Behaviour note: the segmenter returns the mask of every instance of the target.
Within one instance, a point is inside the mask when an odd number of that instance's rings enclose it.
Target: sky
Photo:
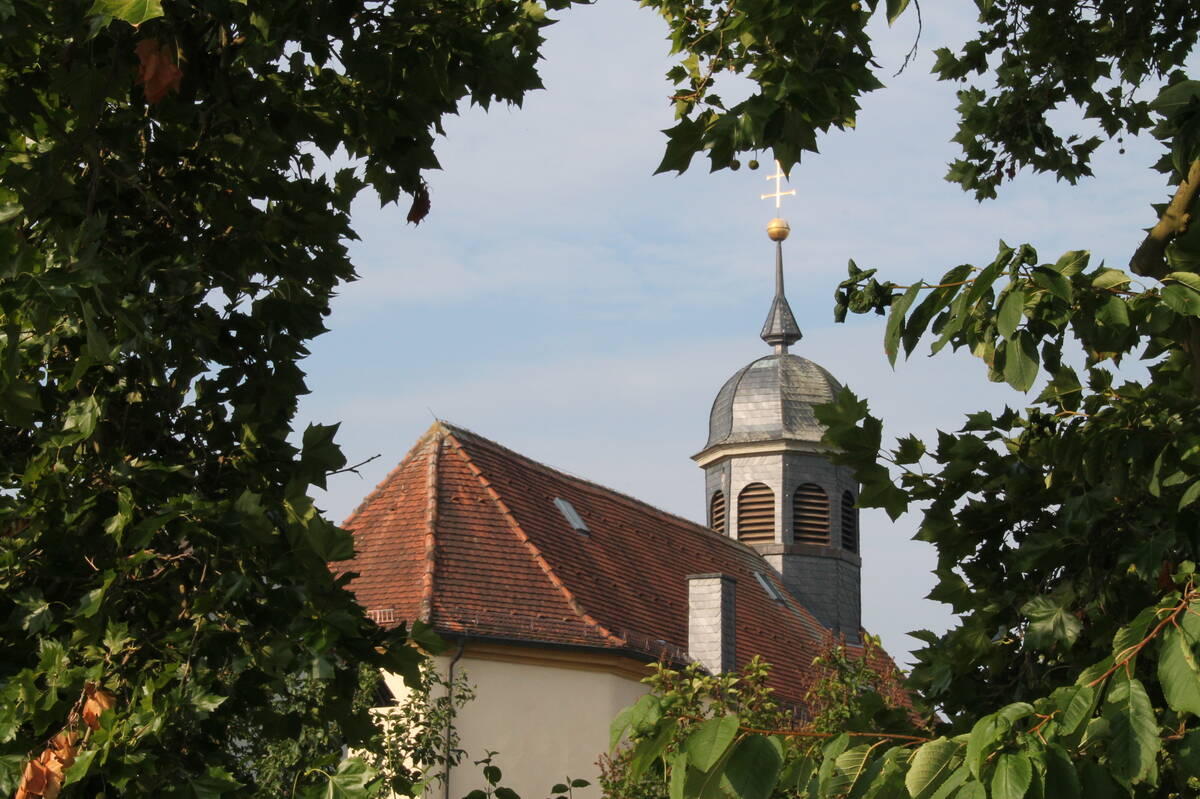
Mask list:
[[[665,24],[630,1],[604,0],[568,11],[545,32],[544,90],[528,96],[522,108],[466,109],[447,121],[438,153],[443,170],[429,174],[433,210],[418,227],[404,223],[408,205],[382,207],[365,194],[352,211],[360,240],[350,248],[361,279],[343,289],[306,365],[309,387],[299,422],[342,423],[338,439],[351,463],[378,456],[354,474],[336,476],[318,502],[335,520],[344,519],[437,417],[472,430],[523,454],[699,522],[704,518],[703,474],[690,457],[704,447],[711,401],[726,378],[769,349],[757,336],[773,295],[773,247],[764,230],[776,209],[758,197],[771,189],[766,168],[709,174],[702,158],[684,176],[654,175],[672,119]],[[1094,260],[1122,266],[1154,220],[1149,204],[1168,198],[1163,177],[1147,169],[1159,156],[1152,140],[1102,147],[1093,179],[1075,187],[1027,173],[1001,191],[1000,199],[982,204],[941,178],[954,156],[955,88],[930,77],[934,48],[961,41],[973,22],[964,4],[952,11],[929,4],[915,62],[893,78],[918,31],[911,9],[892,29],[877,27],[876,50],[886,88],[866,97],[854,131],[832,133],[796,167],[781,213],[792,225],[784,256],[788,297],[805,336],[791,351],[820,363],[869,402],[890,436],[958,429],[966,413],[1025,403],[1031,398],[987,381],[983,364],[964,354],[915,352],[912,360],[889,367],[882,350],[884,318],[871,315],[833,324],[833,294],[850,258],[899,283],[935,279],[957,264],[991,262],[999,240],[1033,244],[1046,262],[1071,249],[1091,249]],[[924,598],[932,586],[933,547],[910,539],[919,520],[913,512],[893,523],[880,511],[862,515],[863,623],[902,664],[919,643],[905,634],[914,629],[946,630],[954,621],[945,607]]]

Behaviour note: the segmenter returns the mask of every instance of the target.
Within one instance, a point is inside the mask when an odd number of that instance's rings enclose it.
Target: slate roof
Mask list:
[[[343,524],[356,535],[356,557],[337,566],[357,573],[350,586],[366,609],[381,623],[417,618],[430,622],[441,635],[603,649],[645,659],[686,660],[688,574],[721,573],[736,579],[737,663],[740,667],[757,653],[773,665],[772,683],[783,699],[799,704],[812,680],[811,661],[831,640],[829,632],[785,590],[775,573],[753,548],[622,494],[547,467],[466,430],[440,422],[435,424]],[[578,512],[591,532],[576,532],[553,502],[565,498]],[[756,572],[776,585],[787,601],[770,600],[755,576]]]
[[[820,444],[825,428],[817,421],[812,409],[813,405],[832,402],[842,387],[828,371],[814,362],[798,356],[786,353],[770,355],[757,359],[741,369],[725,382],[715,398],[710,414],[709,436],[705,449],[721,444],[785,440],[799,441],[814,445]]]

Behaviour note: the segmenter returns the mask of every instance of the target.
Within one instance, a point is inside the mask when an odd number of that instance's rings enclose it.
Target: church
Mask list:
[[[790,228],[777,218],[767,228],[775,247],[775,293],[761,336],[771,351],[736,371],[715,395],[705,445],[693,458],[703,471],[702,489],[708,524],[701,525],[533,460],[466,429],[438,420],[343,524],[355,535],[356,556],[339,568],[356,574],[350,586],[374,620],[386,626],[417,618],[430,624],[449,644],[436,666],[450,677],[465,674],[476,695],[454,722],[468,758],[449,774],[448,796],[462,796],[480,785],[479,769],[469,762],[494,750],[506,784],[525,797],[542,796],[568,776],[596,782],[597,758],[607,749],[610,720],[644,693],[647,664],[698,662],[713,673],[740,667],[757,654],[772,665],[772,685],[782,701],[800,705],[813,680],[812,659],[835,639],[857,648],[861,641],[860,536],[856,484],[849,469],[831,463],[812,406],[832,400],[841,386],[823,367],[788,351],[802,336],[784,293],[782,245]],[[398,679],[386,680],[396,697],[406,690]],[[597,796],[595,786],[575,795]]]

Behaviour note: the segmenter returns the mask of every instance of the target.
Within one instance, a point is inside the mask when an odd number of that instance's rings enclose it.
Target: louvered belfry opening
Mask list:
[[[737,535],[739,540],[749,543],[773,542],[775,538],[775,512],[773,491],[764,483],[751,483],[742,489],[738,497],[738,520]]]
[[[713,495],[710,502],[709,516],[710,528],[716,532],[724,534],[726,531],[726,501],[723,492],[718,490]]]
[[[841,504],[841,523],[842,545],[848,551],[858,553],[859,548],[858,533],[858,510],[855,506],[855,500],[850,490],[842,493]]]
[[[799,543],[828,545],[830,540],[830,528],[829,517],[830,503],[827,495],[821,487],[812,483],[799,485],[793,496],[793,512],[794,540]]]

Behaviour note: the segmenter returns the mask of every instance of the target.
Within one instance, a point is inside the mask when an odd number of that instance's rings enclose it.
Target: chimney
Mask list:
[[[688,654],[691,659],[701,664],[712,674],[735,670],[735,591],[736,581],[731,577],[717,573],[688,575]]]

